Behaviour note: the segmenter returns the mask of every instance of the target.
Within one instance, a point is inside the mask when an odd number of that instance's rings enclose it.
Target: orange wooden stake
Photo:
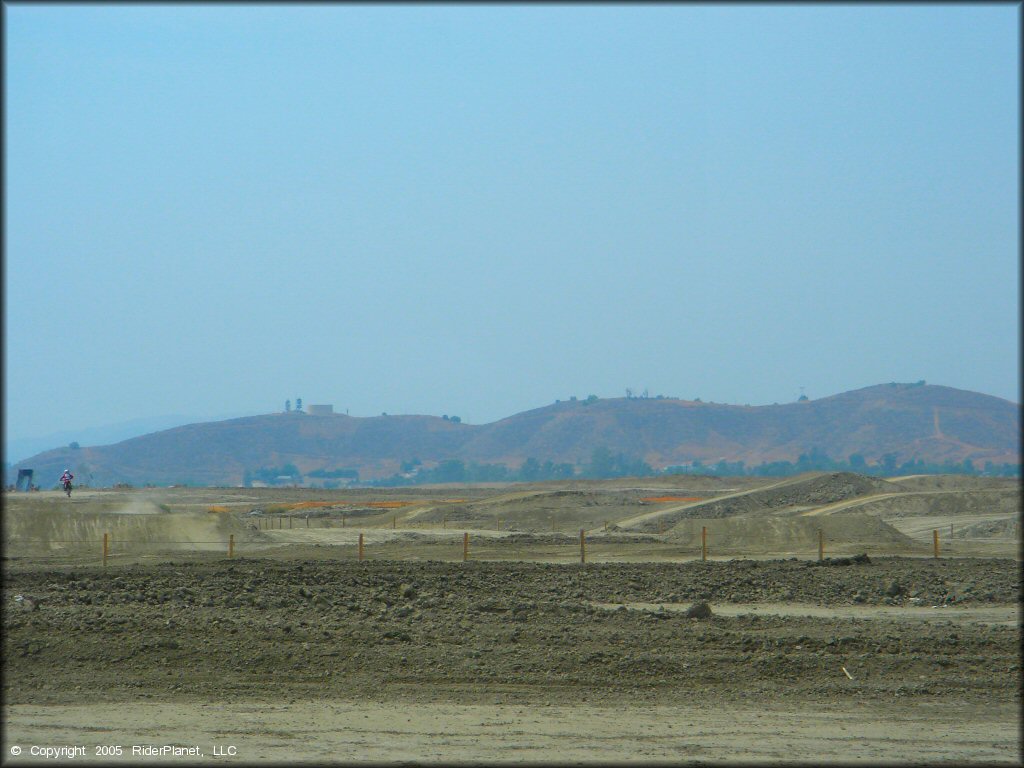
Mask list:
[[[103,539],[103,565],[106,566],[107,565],[108,551],[108,540],[109,534],[104,532]]]
[[[468,561],[469,551],[469,536],[468,532],[464,532],[463,543],[463,562]]]
[[[231,558],[233,557],[234,547],[234,534],[230,534],[229,536],[228,557]]]
[[[358,560],[362,561],[364,557],[364,541],[363,534],[360,532],[358,542]]]
[[[939,534],[938,529],[933,529],[933,542],[934,558],[939,558]]]
[[[702,526],[702,561],[706,561],[707,557],[707,531],[706,526]]]
[[[823,530],[819,528],[818,531],[819,544],[818,551],[818,560],[821,561],[823,560],[824,547],[824,543]]]
[[[585,529],[580,529],[580,542],[581,564],[586,562],[585,535]]]

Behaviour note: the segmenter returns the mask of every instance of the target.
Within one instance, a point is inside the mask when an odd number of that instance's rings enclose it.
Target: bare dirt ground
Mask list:
[[[909,497],[809,515],[803,513],[894,489],[869,485],[848,496],[849,478],[818,477],[803,496],[798,482],[753,499],[732,496],[742,484],[731,478],[503,487],[340,491],[289,489],[151,489],[7,495],[4,500],[3,670],[5,763],[44,762],[32,747],[84,746],[80,760],[106,762],[580,762],[951,762],[1021,764],[1021,602],[1018,527],[1007,501],[939,501],[933,513]],[[682,517],[695,497],[739,500],[733,515]],[[932,526],[952,513],[956,533],[939,559],[931,558]],[[673,510],[658,534],[619,525],[660,509]],[[904,491],[1001,495],[1013,488],[921,487],[920,480]],[[132,747],[195,746],[203,756],[132,754]],[[692,536],[720,524],[707,563]],[[817,528],[832,520],[825,560],[817,560]],[[112,541],[106,568],[97,545],[105,531]],[[711,615],[691,619],[686,610],[705,600]],[[586,563],[580,562],[579,528],[586,529]],[[463,532],[472,531],[469,559],[463,563]],[[830,500],[829,481],[848,489]],[[120,745],[120,756],[96,752]],[[365,561],[356,557],[362,532]]]

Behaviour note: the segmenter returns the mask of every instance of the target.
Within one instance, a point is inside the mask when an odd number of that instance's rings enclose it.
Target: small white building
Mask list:
[[[333,414],[333,404],[325,404],[311,405],[306,405],[305,409],[308,415],[320,416]]]

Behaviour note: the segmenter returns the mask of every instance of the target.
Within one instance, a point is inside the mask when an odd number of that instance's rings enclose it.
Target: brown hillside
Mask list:
[[[668,399],[621,398],[557,403],[484,425],[468,425],[430,416],[385,416],[361,418],[338,414],[316,416],[300,413],[284,413],[183,426],[105,446],[47,451],[13,467],[33,467],[40,485],[48,488],[65,466],[76,467],[81,479],[92,478],[92,484],[128,483],[238,485],[246,469],[293,464],[305,473],[318,469],[356,469],[363,480],[397,473],[403,461],[418,458],[427,466],[448,459],[517,466],[528,457],[581,466],[598,446],[646,461],[655,468],[692,462],[743,461],[749,466],[776,460],[792,461],[816,448],[839,460],[858,452],[870,464],[891,453],[900,464],[911,459],[936,462],[971,460],[977,463],[1020,463],[1020,406],[988,395],[924,384],[884,384],[802,403],[751,407]]]

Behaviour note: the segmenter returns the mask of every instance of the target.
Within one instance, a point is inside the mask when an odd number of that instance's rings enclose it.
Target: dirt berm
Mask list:
[[[915,491],[962,491],[1007,489],[1005,490],[1020,489],[1020,478],[1006,478],[963,475],[950,475],[915,475],[889,478],[888,482],[902,490]]]
[[[444,519],[458,523],[493,525],[497,519],[518,530],[533,531],[551,531],[552,521],[563,527],[592,527],[607,521],[617,520],[643,509],[643,497],[650,495],[653,491],[643,489],[625,490],[568,490],[515,492],[470,502],[429,508],[415,515],[417,521],[438,522]]]
[[[694,505],[687,509],[688,517],[717,518],[743,514],[770,513],[789,507],[805,507],[822,505],[882,492],[898,490],[885,481],[853,473],[836,472],[800,477],[763,488]]]
[[[887,518],[922,516],[956,516],[1004,514],[1009,515],[1019,514],[1021,507],[1021,488],[1010,489],[992,490],[907,492],[894,496],[885,496],[874,500],[869,497],[846,508],[861,513],[881,515]],[[845,514],[845,509],[837,509],[835,514]]]
[[[119,542],[131,541],[135,549],[145,545],[148,549],[220,551],[226,548],[231,534],[238,543],[260,539],[260,534],[231,514],[200,512],[164,512],[156,504],[141,502],[119,511],[68,511],[62,508],[5,509],[3,519],[3,543],[5,552],[23,555],[61,550],[82,549],[101,551],[104,534],[108,534],[111,553],[115,552]]]
[[[682,519],[692,518],[711,519],[741,515],[774,514],[787,509],[805,509],[877,493],[900,491],[885,481],[853,473],[834,472],[810,474],[784,480],[751,490],[726,495],[705,501],[670,508],[620,523],[621,527],[650,532],[666,527]]]
[[[808,518],[794,515],[742,515],[713,519],[683,519],[665,535],[669,541],[697,549],[701,548],[702,528],[706,527],[709,552],[715,554],[748,554],[812,552],[818,548],[818,529],[824,534],[826,550],[830,553],[866,552],[870,554],[882,552],[926,553],[927,547],[874,516],[856,513]]]

